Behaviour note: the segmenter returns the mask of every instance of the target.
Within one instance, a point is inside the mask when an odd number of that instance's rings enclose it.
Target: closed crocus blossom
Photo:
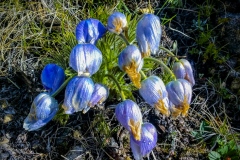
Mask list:
[[[194,79],[192,67],[188,60],[184,59],[180,59],[179,61],[174,63],[173,67],[173,71],[177,79],[185,79],[190,82],[192,86],[195,85],[195,79]]]
[[[142,125],[141,139],[140,141],[136,141],[132,136],[131,134],[130,137],[130,143],[131,149],[133,153],[135,160],[142,160],[142,158],[148,155],[156,145],[157,143],[157,131],[155,127],[150,123],[147,123],[147,122]]]
[[[101,106],[104,101],[108,98],[109,94],[109,88],[108,90],[107,86],[103,85],[104,84],[95,83],[94,90],[92,95],[88,104],[88,107],[84,109],[83,113],[86,113],[88,110],[96,105]]]
[[[70,55],[70,59],[69,63],[70,67],[71,67],[77,72],[78,72],[79,77],[81,75],[90,76],[97,72],[99,69],[101,65],[102,61],[102,54],[101,52],[95,45],[91,44],[77,44],[72,50]]]
[[[169,112],[168,107],[169,109],[169,103],[168,94],[166,90],[166,88],[163,82],[159,77],[155,76],[151,76],[141,82],[141,87],[139,90],[140,95],[141,95],[146,102],[153,107],[154,107],[158,110],[164,115],[169,116]]]
[[[84,110],[87,106],[89,102],[91,97],[94,90],[94,83],[91,78],[83,76],[77,77],[79,76],[76,76],[69,82],[66,88],[65,93],[64,102],[62,106],[65,111],[66,114],[72,114],[72,113]]]
[[[158,52],[161,38],[162,32],[161,28],[160,21],[159,17],[153,14],[145,14],[142,19],[138,22],[136,30],[136,37],[142,56],[142,57],[146,57],[150,56],[150,54],[154,55]]]
[[[104,36],[107,30],[105,26],[98,20],[97,19],[89,18],[90,19],[83,20],[77,25],[76,30],[76,38],[79,44],[80,43],[87,43],[96,44],[97,40]]]
[[[178,115],[182,114],[183,117],[187,115],[190,106],[192,95],[192,87],[190,83],[187,80],[183,79],[177,79],[177,80],[169,82],[166,86],[167,91],[168,93],[169,99],[172,103],[173,104],[171,108],[172,115],[175,119]]]
[[[36,130],[47,124],[50,120],[54,117],[58,110],[58,104],[56,100],[47,93],[40,93],[34,100],[31,106],[30,112],[24,121],[23,128],[26,130],[31,131]]]
[[[140,109],[136,103],[131,100],[128,99],[120,103],[116,106],[115,113],[117,119],[121,124],[126,129],[131,133],[136,140],[141,140],[141,131],[142,119],[142,115]]]
[[[49,91],[50,94],[53,94],[63,83],[65,79],[65,77],[64,70],[59,66],[55,64],[47,64],[42,71],[41,76],[41,81],[45,89]]]
[[[125,15],[119,12],[115,12],[109,16],[107,24],[107,29],[111,32],[118,34],[122,33],[127,27],[127,21]]]
[[[141,86],[141,82],[140,84],[141,78],[141,76],[139,72],[141,69],[143,65],[143,61],[141,57],[141,54],[139,50],[136,46],[132,45],[129,45],[121,52],[118,58],[118,64],[121,70],[125,71],[128,75],[133,83],[137,88],[140,88]]]

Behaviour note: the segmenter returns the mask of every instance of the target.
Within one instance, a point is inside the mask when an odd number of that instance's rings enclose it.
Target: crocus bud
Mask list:
[[[109,92],[109,88],[108,90],[107,86],[103,85],[104,84],[95,83],[94,90],[90,100],[88,104],[87,108],[84,109],[83,113],[86,113],[88,110],[96,105],[101,106],[104,101],[108,98]]]
[[[141,57],[141,54],[139,50],[136,46],[132,45],[129,45],[121,52],[118,58],[118,64],[121,70],[125,71],[128,75],[133,83],[137,88],[140,88],[141,86],[141,82],[140,84],[141,78],[141,76],[139,72],[141,69],[143,65],[143,61]]]
[[[127,27],[127,21],[125,15],[119,12],[115,12],[109,16],[107,24],[107,29],[111,32],[118,34],[122,33]]]
[[[133,153],[135,160],[140,160],[152,151],[152,149],[156,146],[157,142],[157,131],[155,127],[150,123],[147,123],[147,122],[142,125],[141,139],[140,141],[136,141],[130,133],[130,143],[131,149]]]
[[[158,110],[164,115],[169,116],[169,114],[170,114],[168,109],[169,107],[169,103],[168,94],[166,90],[166,88],[163,82],[159,77],[155,76],[151,76],[141,82],[141,87],[139,90],[140,94],[147,103]]]
[[[97,72],[99,69],[101,65],[102,61],[102,54],[101,52],[95,45],[91,44],[77,44],[72,50],[70,55],[70,59],[69,63],[70,67],[71,67],[77,72],[78,72],[79,77],[81,75],[90,76]]]
[[[41,76],[41,81],[45,89],[48,90],[49,93],[52,94],[62,85],[65,79],[65,77],[64,70],[59,66],[55,64],[47,64],[42,71]]]
[[[186,116],[188,112],[190,106],[192,95],[192,87],[190,83],[187,80],[183,79],[177,79],[177,80],[169,82],[166,86],[166,87],[168,94],[169,99],[172,103],[175,106],[171,107],[172,116],[175,118],[179,115],[182,114],[182,116]]]
[[[190,63],[185,59],[180,59],[179,62],[175,62],[173,66],[173,71],[177,79],[185,79],[190,82],[193,87],[195,84],[195,79],[194,79],[192,67]]]
[[[125,129],[126,129],[130,132],[136,140],[141,140],[141,131],[142,119],[142,115],[140,109],[136,103],[131,100],[128,99],[120,103],[116,106],[115,113],[117,119]]]
[[[44,126],[45,125],[54,117],[58,110],[58,104],[56,100],[47,93],[40,93],[34,100],[31,106],[30,112],[24,121],[23,128],[26,130],[31,131],[36,130]]]
[[[142,57],[146,57],[150,56],[150,54],[154,55],[158,52],[161,38],[162,32],[160,21],[159,17],[154,15],[155,14],[145,14],[142,19],[138,22],[136,30],[136,37],[142,56]]]
[[[94,90],[94,83],[91,78],[83,76],[77,77],[79,76],[76,76],[69,82],[66,88],[65,93],[64,102],[62,106],[65,111],[66,114],[72,114],[75,112],[76,112],[84,110],[87,106],[89,102],[91,97]]]
[[[104,36],[107,30],[105,26],[98,20],[97,19],[89,18],[90,19],[83,20],[77,25],[76,30],[76,38],[79,44],[82,43],[87,43],[96,44],[97,40]]]

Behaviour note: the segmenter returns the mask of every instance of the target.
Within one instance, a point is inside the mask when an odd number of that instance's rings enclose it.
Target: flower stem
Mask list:
[[[147,79],[147,77],[143,71],[141,69],[140,72],[141,76],[145,79]]]
[[[127,39],[123,33],[120,33],[119,35],[124,41],[127,45],[131,45],[130,44]]]
[[[175,54],[171,52],[171,51],[166,48],[162,46],[159,48],[165,51],[172,56],[173,56],[173,57],[175,61],[179,61]]]
[[[108,77],[113,80],[117,87],[120,93],[120,95],[123,101],[124,100],[126,99],[124,94],[121,88],[121,87],[118,82],[116,78],[113,76],[109,74],[105,74],[104,76]]]
[[[159,64],[171,75],[174,80],[176,80],[176,78],[174,74],[169,68],[169,67],[165,65],[162,61],[151,57],[147,57],[143,59],[146,60],[153,61]]]
[[[58,89],[59,90],[57,90],[50,96],[55,97],[59,92],[63,91],[62,90],[68,83],[73,77],[77,76],[77,73],[76,73],[71,76],[66,80],[65,81]]]

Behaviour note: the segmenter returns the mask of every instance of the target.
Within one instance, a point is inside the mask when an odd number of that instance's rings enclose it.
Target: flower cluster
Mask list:
[[[120,36],[125,41],[127,46],[118,54],[118,66],[122,72],[126,73],[134,86],[138,89],[141,96],[150,106],[158,110],[161,114],[175,118],[181,115],[186,116],[190,107],[192,95],[192,88],[195,84],[195,82],[191,65],[186,59],[177,60],[173,65],[172,72],[163,62],[151,57],[158,53],[160,45],[162,31],[159,17],[153,14],[144,14],[138,23],[136,29],[136,44],[129,44],[127,36],[128,32],[127,21],[125,15],[119,12],[114,12],[108,19],[106,27],[98,20],[92,18],[81,21],[76,28],[76,37],[78,44],[72,50],[69,57],[69,65],[77,74],[64,82],[65,78],[64,70],[59,66],[55,64],[50,64],[46,65],[42,72],[41,77],[42,83],[47,92],[39,94],[34,100],[31,107],[30,112],[24,122],[24,128],[30,131],[38,129],[46,124],[54,117],[58,110],[58,103],[54,98],[61,89],[66,86],[63,104],[59,105],[64,109],[65,114],[71,114],[81,111],[85,113],[91,108],[95,106],[101,106],[107,98],[109,94],[109,90],[107,86],[100,83],[94,83],[92,76],[99,70],[103,60],[103,55],[96,45],[98,40],[104,36],[107,31],[108,31]],[[143,122],[141,110],[135,102],[129,99],[125,99],[125,96],[121,93],[123,101],[116,105],[115,114],[117,119],[125,129],[129,131],[130,139],[130,145],[135,159],[139,160],[148,155],[157,143],[157,132],[155,126],[148,122]],[[152,60],[158,63],[172,75],[173,79],[165,85],[161,78],[155,75],[147,77],[142,70],[144,64],[144,60]],[[122,91],[118,84],[117,84],[119,91]]]

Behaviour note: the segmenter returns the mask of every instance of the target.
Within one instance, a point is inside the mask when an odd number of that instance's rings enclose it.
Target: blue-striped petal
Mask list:
[[[141,82],[141,87],[139,90],[140,95],[141,95],[146,102],[153,107],[154,107],[160,111],[163,114],[167,116],[169,115],[169,111],[168,110],[169,106],[168,99],[168,94],[166,90],[166,88],[163,82],[159,77],[155,76],[151,76]]]
[[[24,121],[23,128],[26,130],[31,131],[36,130],[47,124],[50,120],[54,117],[58,110],[58,104],[56,100],[47,93],[40,93],[34,100],[31,106],[30,112]]]
[[[77,72],[78,72],[79,77],[81,75],[92,75],[98,71],[101,65],[102,61],[102,54],[101,52],[95,45],[91,44],[77,44],[72,50],[70,55],[70,59],[69,63],[70,67],[71,67]]]
[[[119,12],[115,12],[109,16],[107,24],[107,29],[111,32],[118,34],[122,33],[126,28],[127,26],[127,21],[125,15]]]
[[[108,87],[104,85],[99,83],[95,83],[94,90],[90,100],[88,104],[87,108],[84,109],[83,113],[86,113],[88,110],[96,105],[101,106],[103,102],[107,99],[109,95],[109,91]]]
[[[91,97],[94,90],[94,83],[91,78],[83,76],[77,77],[79,76],[76,76],[69,82],[66,88],[65,93],[64,102],[62,106],[65,111],[66,114],[72,114],[75,112],[76,112],[84,110],[87,106],[89,102]]]
[[[133,135],[136,140],[140,140],[141,138],[141,134],[142,116],[141,111],[137,104],[131,100],[128,99],[120,103],[116,106],[115,113],[117,119],[123,126],[126,129],[133,134]]]
[[[102,37],[103,37],[107,30],[105,26],[98,20],[97,19],[89,18],[90,19],[83,20],[77,25],[76,30],[76,38],[79,44],[82,43],[87,43],[96,44],[98,40]]]
[[[142,54],[142,57],[146,57],[150,56],[150,54],[154,55],[158,52],[161,38],[162,32],[160,21],[159,17],[153,14],[145,14],[142,19],[138,22],[136,30],[136,37],[138,44],[139,47]]]
[[[186,116],[189,108],[190,106],[192,95],[192,87],[190,83],[187,80],[183,79],[177,79],[177,80],[169,82],[166,86],[166,87],[168,94],[169,99],[172,103],[175,106],[171,108],[172,115],[174,118],[181,114],[184,116]]]
[[[134,45],[128,45],[119,55],[118,60],[118,64],[119,68],[127,73],[134,85],[138,88],[142,87],[140,82],[141,80],[141,76],[139,72],[141,69],[143,65],[143,59],[141,58],[141,54],[138,48]]]
[[[142,126],[141,139],[140,141],[136,141],[132,136],[131,134],[130,137],[130,145],[135,159],[139,159],[139,160],[143,157],[144,157],[151,152],[154,147],[156,146],[157,142],[157,131],[155,127],[150,123],[145,122]]]
[[[64,70],[59,66],[55,64],[47,64],[42,71],[41,76],[41,81],[45,89],[48,90],[49,93],[52,94],[62,85],[65,79],[65,77]]]

